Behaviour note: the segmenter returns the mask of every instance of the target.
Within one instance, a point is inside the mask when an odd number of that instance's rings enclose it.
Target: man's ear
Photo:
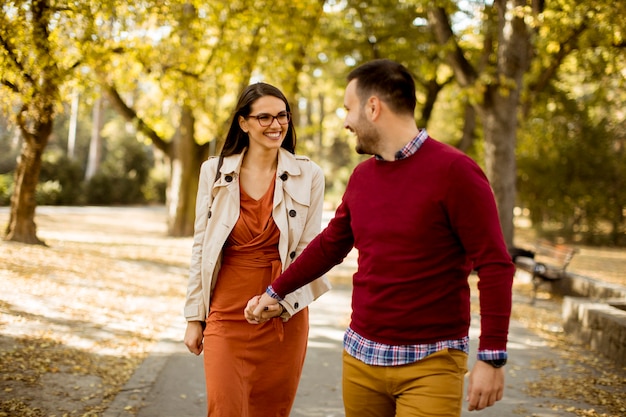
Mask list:
[[[376,120],[380,115],[381,107],[382,103],[378,97],[376,96],[370,96],[368,100],[367,99],[366,109],[366,113],[370,116],[371,120]]]

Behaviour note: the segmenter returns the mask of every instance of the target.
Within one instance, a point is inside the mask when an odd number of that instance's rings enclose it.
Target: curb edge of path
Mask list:
[[[174,323],[159,336],[158,341],[150,350],[148,355],[133,373],[130,378],[123,387],[116,395],[114,399],[105,410],[101,417],[122,417],[135,416],[138,411],[145,405],[145,401],[152,389],[159,376],[165,367],[171,353],[177,349],[173,339],[167,336],[179,330],[179,323]]]

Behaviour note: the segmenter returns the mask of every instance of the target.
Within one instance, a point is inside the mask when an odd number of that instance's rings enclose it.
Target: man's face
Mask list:
[[[357,138],[356,152],[360,154],[368,154],[375,155],[380,138],[374,125],[367,116],[365,109],[359,99],[356,86],[357,79],[350,81],[346,88],[344,99],[344,106],[347,111],[344,123],[344,127],[354,133]]]

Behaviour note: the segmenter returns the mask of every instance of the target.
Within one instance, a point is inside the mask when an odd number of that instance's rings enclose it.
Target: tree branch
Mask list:
[[[18,71],[17,72],[23,76],[30,84],[35,84],[33,78],[28,74],[23,66],[17,57],[11,44],[0,34],[0,43],[6,52],[7,56],[9,57],[11,62],[15,65]],[[15,90],[14,91],[18,92],[17,88],[18,87],[14,86]],[[2,83],[5,83],[4,79]]]
[[[218,31],[218,44],[215,45],[206,60],[199,74],[205,73],[210,66],[213,60],[216,56],[216,52],[227,40],[225,36],[225,33],[228,22],[232,21],[237,15],[243,11],[243,9],[235,4],[231,3],[229,6],[227,18],[221,20]]]
[[[527,115],[530,110],[534,96],[545,89],[554,77],[565,58],[577,47],[577,43],[580,36],[587,28],[587,22],[583,22],[576,28],[575,28],[568,38],[562,43],[560,45],[558,53],[554,55],[552,59],[546,67],[541,70],[537,79],[529,83],[528,88],[529,95],[523,104],[523,114]]]
[[[171,144],[162,139],[153,129],[149,127],[143,119],[139,117],[135,110],[126,104],[115,87],[114,86],[103,82],[102,86],[105,93],[112,104],[121,115],[128,121],[135,123],[137,130],[147,136],[157,148],[164,152],[166,155],[170,155],[171,149]]]
[[[15,93],[19,93],[19,90],[16,85],[7,80],[3,79],[0,82],[4,85],[8,87],[10,89]]]
[[[431,116],[439,93],[440,93],[443,88],[455,79],[451,76],[441,83],[437,82],[436,78],[426,80],[422,80],[416,77],[415,77],[418,81],[425,89],[427,91],[425,104],[422,109],[422,113],[418,125],[421,126],[426,127]]]
[[[476,80],[477,76],[476,71],[467,59],[465,58],[463,49],[461,48],[456,40],[453,32],[445,9],[441,7],[428,9],[428,16],[430,24],[440,45],[447,46],[450,44],[454,49],[447,54],[447,59],[453,70],[460,85],[464,87],[471,85]]]
[[[587,22],[582,22],[560,46],[558,53],[554,55],[549,65],[541,71],[540,75],[536,82],[532,83],[529,87],[533,93],[539,92],[546,88],[549,81],[553,78],[563,61],[570,53],[570,52],[576,48],[578,40],[581,34],[587,29]]]

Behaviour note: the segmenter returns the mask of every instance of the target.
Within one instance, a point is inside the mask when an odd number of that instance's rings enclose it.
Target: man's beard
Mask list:
[[[380,138],[377,132],[369,121],[364,117],[359,117],[359,125],[361,128],[355,131],[357,138],[357,144],[355,148],[356,152],[359,154],[375,155],[378,145]]]

